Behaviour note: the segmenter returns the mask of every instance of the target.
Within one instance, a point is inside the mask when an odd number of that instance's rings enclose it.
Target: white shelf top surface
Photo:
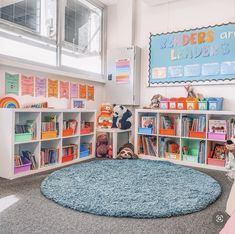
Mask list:
[[[92,109],[61,109],[45,108],[22,108],[14,109],[2,108],[1,110],[0,108],[0,112],[18,112],[40,112],[51,113],[49,112],[55,113],[59,112],[70,113],[96,113],[96,110]]]
[[[115,133],[130,132],[132,131],[132,128],[124,130],[122,130],[118,128],[96,128],[96,131],[99,132]]]

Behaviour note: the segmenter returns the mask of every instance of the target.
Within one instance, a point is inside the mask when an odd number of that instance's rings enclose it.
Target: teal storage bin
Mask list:
[[[214,98],[209,98],[208,100],[209,106],[209,110],[215,110],[219,111],[223,109],[223,98],[219,98],[213,97]]]
[[[208,104],[208,100],[207,99],[203,99],[199,101],[198,102],[198,109],[201,110],[208,110],[209,108]]]
[[[199,153],[198,149],[189,149],[189,150],[188,154],[183,154],[183,161],[194,162],[194,163],[198,163],[198,153]]]
[[[21,133],[19,134],[15,134],[15,142],[20,142],[31,141],[32,139],[32,133]]]

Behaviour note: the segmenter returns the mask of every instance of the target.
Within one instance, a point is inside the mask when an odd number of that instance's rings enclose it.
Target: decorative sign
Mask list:
[[[78,98],[78,84],[76,83],[70,82],[70,96],[71,100],[73,98]]]
[[[88,102],[89,100],[94,101],[94,86],[92,86],[88,85],[87,88],[87,98]]]
[[[130,77],[130,61],[127,59],[124,59],[116,61],[116,83],[119,84],[125,84],[129,83]]]
[[[230,81],[235,79],[235,23],[226,24],[206,27],[198,29],[194,29],[177,32],[158,34],[150,36],[150,47],[149,70],[149,86],[155,86],[161,84],[174,84],[188,82],[198,82],[226,80]]]
[[[41,96],[46,97],[46,93],[47,85],[46,87],[47,83],[47,79],[45,78],[36,77],[35,80],[35,95],[36,97]]]
[[[86,91],[87,89],[87,85],[85,85],[79,84],[79,98],[84,99],[86,99],[87,91]]]
[[[64,98],[69,99],[69,82],[60,81],[60,98]]]
[[[54,80],[48,79],[48,97],[54,97],[58,98],[58,80]]]
[[[5,94],[13,94],[18,95],[19,93],[19,74],[11,74],[6,72],[5,75]]]
[[[29,76],[21,75],[21,95],[23,96],[27,95],[34,96],[34,78],[33,76]]]

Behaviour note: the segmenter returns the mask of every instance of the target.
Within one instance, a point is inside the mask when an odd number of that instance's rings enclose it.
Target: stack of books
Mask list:
[[[200,116],[197,118],[195,118],[187,116],[183,116],[182,119],[182,136],[185,137],[189,137],[190,131],[195,132],[205,132],[206,124],[206,117],[204,116]]]
[[[73,156],[73,159],[76,159],[78,156],[78,145],[76,144],[69,144],[71,145],[67,145],[63,146],[62,151],[63,158],[64,157]]]
[[[162,115],[161,117],[160,115],[159,124],[159,129],[174,129],[176,135],[180,135],[180,128],[179,130],[180,122],[180,117],[177,115],[171,115],[173,116],[166,115]]]
[[[180,149],[179,145],[176,141],[171,138],[163,137],[161,137],[159,141],[159,157],[161,158],[165,158],[165,153],[167,153],[178,154]]]
[[[30,133],[32,133],[32,139],[35,139],[37,134],[37,126],[35,121],[33,120],[27,120],[25,124],[16,124],[15,127],[15,134]]]
[[[76,120],[64,120],[63,123],[63,130],[70,129],[74,130],[73,131],[73,133],[74,135],[77,131],[78,121]]]
[[[45,121],[42,122],[42,132],[53,131],[57,131],[58,134],[59,130],[59,123],[57,121],[57,116],[55,115],[51,115],[53,116],[47,116],[45,117]]]
[[[41,151],[40,157],[41,167],[43,167],[47,165],[54,164],[58,162],[59,154],[59,149],[47,148],[42,148]]]

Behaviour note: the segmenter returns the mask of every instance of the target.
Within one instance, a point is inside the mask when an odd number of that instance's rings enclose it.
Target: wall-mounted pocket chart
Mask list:
[[[175,32],[158,34],[150,34],[149,61],[149,76],[148,80],[149,86],[153,86],[170,84],[174,85],[174,84],[211,81],[225,81],[229,82],[235,79],[235,23],[224,24]]]

